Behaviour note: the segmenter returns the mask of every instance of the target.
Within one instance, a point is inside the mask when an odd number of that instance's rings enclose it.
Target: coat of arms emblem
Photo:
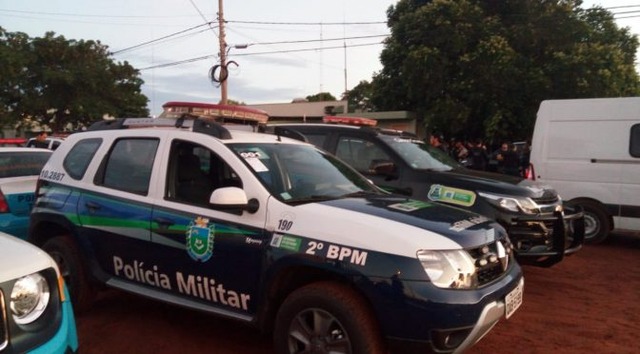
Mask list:
[[[192,259],[202,262],[205,262],[211,258],[214,244],[214,238],[215,234],[214,229],[214,224],[209,225],[209,219],[201,217],[198,217],[190,223],[187,229],[187,238],[186,242],[187,250]]]

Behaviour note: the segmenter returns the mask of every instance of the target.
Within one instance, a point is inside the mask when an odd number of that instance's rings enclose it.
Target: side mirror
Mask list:
[[[213,208],[226,211],[239,211],[246,210],[251,213],[258,211],[259,204],[257,200],[255,199],[248,200],[246,194],[243,189],[236,187],[224,187],[214,190],[212,193],[209,201]]]

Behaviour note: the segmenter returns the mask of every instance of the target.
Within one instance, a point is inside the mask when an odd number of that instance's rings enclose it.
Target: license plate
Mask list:
[[[524,279],[522,278],[517,287],[507,294],[505,298],[505,318],[507,319],[519,308],[522,303],[523,297],[524,283]]]

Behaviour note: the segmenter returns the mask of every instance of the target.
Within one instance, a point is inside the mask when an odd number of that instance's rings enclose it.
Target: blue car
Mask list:
[[[0,353],[78,353],[78,341],[74,315],[69,295],[59,269],[53,259],[44,252],[30,243],[0,232]]]
[[[22,239],[26,238],[29,221],[29,215],[34,203],[36,184],[42,168],[53,152],[47,149],[25,148],[15,147],[17,148],[1,147],[0,152],[0,231],[4,232]]]

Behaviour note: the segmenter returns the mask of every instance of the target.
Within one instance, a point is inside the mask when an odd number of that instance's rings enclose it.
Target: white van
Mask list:
[[[627,98],[612,98],[557,100],[543,101],[539,109],[532,141],[531,161],[533,179],[549,183],[571,204],[582,206],[585,212],[585,241],[595,244],[606,239],[612,229],[640,231],[640,96]]]

